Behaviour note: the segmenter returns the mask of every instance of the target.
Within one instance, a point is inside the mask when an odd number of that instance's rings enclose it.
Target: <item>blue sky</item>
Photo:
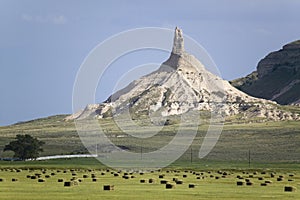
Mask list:
[[[224,79],[231,80],[246,75],[255,70],[258,61],[272,51],[280,49],[285,43],[300,39],[300,1],[294,0],[232,0],[188,1],[167,0],[137,1],[113,0],[107,1],[45,0],[41,1],[19,0],[0,0],[0,89],[1,93],[0,106],[0,125],[5,125],[21,121],[52,115],[72,112],[72,90],[77,71],[84,59],[95,46],[109,37],[122,31],[135,28],[148,27],[160,27],[173,29],[177,26],[181,27],[186,34],[192,37],[206,49],[218,67]],[[109,94],[109,90],[98,91],[97,99],[102,102]],[[158,55],[152,58],[158,62],[166,60],[167,55]]]

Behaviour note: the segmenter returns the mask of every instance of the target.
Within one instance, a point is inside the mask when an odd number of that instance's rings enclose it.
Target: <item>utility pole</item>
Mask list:
[[[251,153],[249,148],[248,155],[248,166],[250,169],[251,163]]]
[[[192,146],[191,148],[190,157],[191,155],[190,160],[192,164],[193,161],[193,155]]]

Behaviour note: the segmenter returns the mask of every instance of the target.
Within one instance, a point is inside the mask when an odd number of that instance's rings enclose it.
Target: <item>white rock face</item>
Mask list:
[[[263,118],[273,120],[294,120],[299,119],[299,115],[279,110],[275,102],[252,97],[240,91],[231,85],[226,81],[206,70],[199,60],[193,56],[185,52],[182,31],[176,27],[175,32],[173,49],[169,59],[162,64],[159,69],[130,83],[129,85],[110,96],[106,103],[89,105],[84,110],[80,115],[74,115],[68,118],[79,119],[91,116],[101,118],[115,114],[120,114],[128,111],[135,116],[149,115],[164,116],[177,115],[192,111],[202,110],[212,112],[210,111],[218,112],[225,116],[230,116],[239,115],[243,118]]]

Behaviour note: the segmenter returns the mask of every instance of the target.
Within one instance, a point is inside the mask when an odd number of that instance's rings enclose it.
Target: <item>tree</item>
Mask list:
[[[16,135],[15,141],[12,141],[4,147],[4,151],[13,151],[14,153],[14,157],[22,160],[31,159],[36,159],[39,155],[39,153],[43,151],[42,146],[46,143],[42,141],[40,141],[36,138],[34,138],[30,135],[26,134],[24,135]]]

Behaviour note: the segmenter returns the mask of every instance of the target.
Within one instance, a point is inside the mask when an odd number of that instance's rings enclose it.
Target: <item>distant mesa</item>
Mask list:
[[[208,112],[220,112],[221,116],[230,117],[235,116],[241,119],[247,119],[252,118],[264,120],[298,120],[300,115],[287,111],[281,110],[277,103],[273,101],[252,97],[232,86],[229,82],[224,80],[208,71],[202,63],[195,57],[184,50],[184,39],[182,30],[177,27],[175,27],[174,40],[171,55],[157,70],[130,83],[129,85],[113,94],[104,103],[87,105],[85,109],[66,118],[67,119],[84,119],[88,117],[99,118],[105,118],[124,113],[129,111],[132,118],[137,118],[148,115],[166,117],[180,115],[189,112],[207,111]]]

